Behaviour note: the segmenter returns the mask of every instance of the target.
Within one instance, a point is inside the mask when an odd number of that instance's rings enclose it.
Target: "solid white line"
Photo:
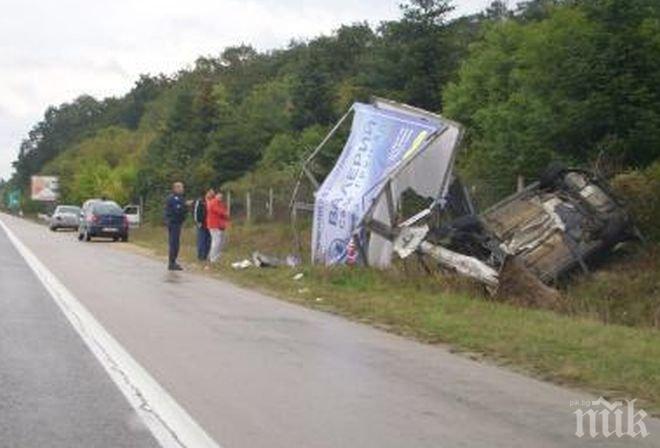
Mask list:
[[[20,241],[4,222],[0,219],[0,225],[14,246],[42,283],[77,332],[107,372],[162,447],[169,448],[221,448],[167,392],[158,383],[102,326],[93,316],[38,258]]]

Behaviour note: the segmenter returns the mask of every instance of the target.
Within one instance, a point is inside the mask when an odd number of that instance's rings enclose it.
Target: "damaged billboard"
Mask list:
[[[429,199],[428,211],[444,204],[444,195],[450,182],[454,157],[462,136],[462,129],[459,125],[436,114],[388,100],[376,98],[369,104],[355,103],[304,163],[291,202],[294,217],[297,210],[313,210],[312,263],[328,265],[357,262],[380,267],[390,266],[393,253],[393,236],[397,222],[401,219],[399,208],[402,193],[410,189]],[[320,183],[310,170],[316,156],[345,120],[352,115],[353,119],[349,136],[330,173]],[[298,197],[300,183],[306,176],[315,188],[313,203],[301,202]]]
[[[315,196],[312,250],[312,258],[315,263],[330,264],[342,263],[346,260],[351,238],[363,238],[357,230],[376,201],[385,184],[406,161],[413,160],[421,153],[428,149],[429,145],[447,127],[441,120],[433,120],[395,109],[386,109],[374,104],[355,103],[352,108],[354,115],[350,135],[333,169],[321,185]]]

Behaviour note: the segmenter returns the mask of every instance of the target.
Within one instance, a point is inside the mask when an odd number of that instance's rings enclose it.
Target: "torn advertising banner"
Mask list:
[[[315,195],[314,219],[312,241],[312,258],[315,263],[336,264],[345,262],[348,247],[354,232],[380,192],[385,179],[406,161],[424,150],[431,137],[444,130],[445,124],[440,121],[426,119],[417,114],[407,113],[403,110],[381,108],[371,105],[356,103],[353,107],[354,115],[350,135],[336,164]]]
[[[31,181],[31,200],[38,201],[53,202],[57,200],[59,195],[59,178],[56,176],[32,176]]]

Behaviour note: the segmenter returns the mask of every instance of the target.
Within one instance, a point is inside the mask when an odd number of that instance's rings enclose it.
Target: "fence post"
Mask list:
[[[271,219],[272,221],[274,214],[274,195],[273,188],[269,188],[268,210],[268,215],[270,220]]]
[[[249,191],[247,192],[246,193],[246,220],[248,223],[251,222],[251,195]]]
[[[518,175],[517,180],[517,192],[521,192],[525,187],[525,183],[524,176],[520,175]]]

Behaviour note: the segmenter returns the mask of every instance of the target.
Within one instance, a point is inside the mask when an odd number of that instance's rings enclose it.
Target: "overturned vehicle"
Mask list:
[[[540,287],[529,282],[530,274],[545,284],[551,284],[564,274],[577,267],[588,273],[588,261],[604,253],[618,243],[636,236],[629,215],[601,179],[588,171],[565,168],[552,164],[541,179],[478,215],[467,215],[430,229],[426,226],[402,228],[395,241],[396,250],[404,258],[415,252],[421,251],[435,258],[440,264],[483,282],[493,293],[499,289],[502,271],[515,265],[515,275],[527,276],[527,285]]]
[[[467,189],[463,187],[454,172],[454,161],[464,132],[459,124],[423,110],[377,98],[369,104],[356,103],[305,162],[292,201],[294,219],[301,210],[313,211],[312,262],[323,264],[357,263],[379,267],[389,267],[395,254],[405,259],[414,254],[432,257],[441,267],[475,279],[484,284],[492,294],[502,290],[506,272],[514,272],[515,277],[528,279],[527,284],[540,290],[577,266],[587,272],[589,260],[636,234],[629,215],[613,195],[604,181],[588,171],[566,168],[558,164],[549,166],[539,180],[481,213],[476,212]],[[313,164],[327,142],[351,113],[353,118],[350,135],[334,166],[321,183],[313,173]],[[313,187],[313,203],[301,200],[300,185],[306,178]],[[416,201],[416,207],[404,206],[404,196],[412,194],[424,200]]]

